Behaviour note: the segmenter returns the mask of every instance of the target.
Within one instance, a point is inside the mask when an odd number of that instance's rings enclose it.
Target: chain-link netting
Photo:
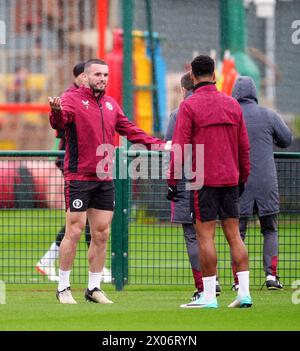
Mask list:
[[[171,204],[166,199],[167,187],[165,177],[166,172],[160,168],[155,172],[155,163],[161,166],[163,162],[158,163],[149,161],[149,174],[160,174],[160,179],[140,179],[131,181],[131,209],[129,217],[129,282],[133,284],[193,284],[193,276],[188,257],[182,226],[178,224],[171,224]],[[282,159],[276,159],[278,171],[279,185],[281,204],[281,211],[278,222],[279,242],[279,259],[278,272],[284,283],[290,285],[297,277],[297,270],[300,264],[298,232],[300,224],[300,183],[299,170],[300,164],[299,159],[290,158],[286,157]],[[248,248],[250,265],[251,279],[252,284],[257,286],[265,282],[265,274],[263,268],[263,236],[260,232],[260,225],[257,217],[250,219],[245,242]],[[233,278],[229,248],[219,224],[216,235],[216,246],[218,253],[218,274],[220,283],[229,286],[233,283]]]
[[[8,283],[49,283],[49,275],[43,276],[37,265],[62,231],[65,221],[62,175],[55,165],[53,154],[46,157],[2,157],[0,165],[0,191],[1,197],[0,224],[1,232],[0,279]],[[181,225],[170,223],[171,205],[166,199],[167,188],[162,158],[155,155],[156,159],[138,160],[145,166],[141,169],[131,162],[135,159],[129,157],[128,166],[136,179],[128,179],[128,203],[124,205],[128,210],[128,222],[124,224],[128,229],[128,284],[194,284]],[[282,158],[276,158],[279,183],[281,206],[281,212],[279,216],[279,259],[278,272],[284,283],[288,285],[297,278],[300,262],[300,242],[297,234],[300,229],[300,163],[296,153]],[[246,243],[249,253],[251,277],[252,284],[258,286],[264,282],[263,259],[263,239],[258,220],[254,218],[249,222]],[[229,249],[222,232],[218,226],[216,237],[216,246],[218,253],[218,275],[221,285],[230,286],[233,281]],[[87,272],[87,246],[84,233],[82,235],[72,273],[72,282],[85,284]],[[111,240],[121,241],[122,227],[112,234]],[[48,267],[51,258],[57,270],[58,258],[53,252],[48,258]],[[106,266],[110,268],[110,243]],[[114,221],[121,220],[115,216]]]
[[[62,174],[55,164],[56,153],[50,152],[45,156],[46,152],[40,152],[39,157],[31,156],[29,151],[26,156],[18,157],[2,157],[0,164],[0,220],[1,234],[0,238],[1,252],[0,276],[4,282],[31,283],[54,282],[58,280],[59,247],[65,232],[65,218],[64,183]],[[83,235],[79,244],[72,274],[74,283],[85,282],[88,270],[87,255],[88,245],[90,241],[90,235]],[[89,234],[89,228],[84,229]]]

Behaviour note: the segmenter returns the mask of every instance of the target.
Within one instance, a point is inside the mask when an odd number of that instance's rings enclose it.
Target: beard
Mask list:
[[[100,93],[104,91],[106,89],[92,88],[93,92],[96,93]]]
[[[105,91],[106,86],[105,86],[102,88],[97,87],[95,84],[90,84],[90,83],[89,81],[89,85],[91,89],[92,89],[94,93],[100,93],[104,91]]]

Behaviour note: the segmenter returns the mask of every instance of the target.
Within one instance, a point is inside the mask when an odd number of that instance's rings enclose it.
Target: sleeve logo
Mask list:
[[[89,102],[87,99],[86,101],[82,100],[83,105],[86,107],[87,110],[89,106]]]

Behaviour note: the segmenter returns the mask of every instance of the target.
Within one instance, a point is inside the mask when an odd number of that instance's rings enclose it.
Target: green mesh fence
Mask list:
[[[192,274],[187,254],[181,225],[170,224],[170,202],[166,200],[165,162],[161,153],[150,159],[148,153],[120,152],[116,163],[127,169],[127,175],[140,175],[139,179],[119,179],[119,172],[116,182],[116,209],[112,226],[111,242],[109,246],[106,267],[112,267],[112,275],[117,289],[122,289],[124,284],[184,284],[193,286]],[[49,248],[65,223],[63,180],[61,173],[55,165],[55,159],[61,152],[3,152],[0,155],[0,280],[10,283],[49,283],[47,276],[41,275],[36,269],[36,264]],[[281,204],[281,212],[279,218],[279,274],[284,284],[289,287],[296,278],[300,270],[300,240],[297,235],[300,228],[300,153],[276,153],[276,158]],[[263,239],[256,217],[249,222],[246,243],[249,253],[252,286],[260,286],[264,281],[263,263],[262,259]],[[218,252],[218,273],[221,286],[230,286],[232,282],[231,264],[228,246],[219,227],[216,236],[216,245]],[[77,252],[71,278],[73,283],[87,283],[87,246],[83,234]],[[54,262],[57,268],[58,260]]]
[[[166,164],[160,156],[159,162],[148,162],[148,175],[146,170],[141,174],[147,179],[130,180],[128,186],[130,190],[128,222],[128,282],[132,284],[189,284],[193,286],[194,282],[186,250],[182,226],[170,223],[171,205],[166,199],[167,188],[166,181],[162,179],[165,174],[166,170],[162,170]],[[290,286],[299,274],[300,262],[300,254],[299,239],[297,233],[300,229],[300,153],[275,153],[278,172],[281,206],[281,212],[279,216],[279,259],[278,272],[283,283]],[[265,279],[263,268],[263,236],[260,232],[259,222],[257,218],[252,218],[248,224],[246,243],[249,254],[251,278],[251,285],[258,286],[264,283]],[[216,235],[216,246],[218,253],[218,273],[220,284],[230,287],[233,281],[229,248],[219,224]],[[150,179],[151,172],[154,173],[155,167],[159,167],[160,179]],[[134,157],[129,157],[128,165]],[[129,156],[135,155],[129,152]]]
[[[57,274],[58,258],[53,250],[48,261],[38,270],[37,264],[49,250],[51,246],[56,240],[58,234],[64,231],[65,220],[64,199],[64,183],[61,171],[56,167],[55,160],[58,155],[62,156],[65,152],[49,152],[18,151],[14,152],[0,152],[0,159],[0,249],[0,279],[8,283],[49,283],[48,275],[42,275],[40,270],[50,266],[49,259],[53,263]],[[87,268],[87,245],[83,234],[78,248],[72,276],[72,282],[77,283],[86,282]]]

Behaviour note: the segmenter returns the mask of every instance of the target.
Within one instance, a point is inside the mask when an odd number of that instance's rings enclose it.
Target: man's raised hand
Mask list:
[[[48,99],[51,109],[55,111],[62,111],[62,109],[60,97],[48,97]]]

